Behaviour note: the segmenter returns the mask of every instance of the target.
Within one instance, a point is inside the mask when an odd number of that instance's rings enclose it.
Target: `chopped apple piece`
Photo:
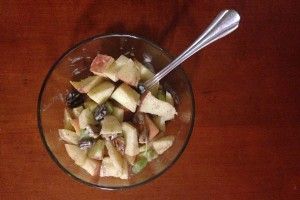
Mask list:
[[[150,141],[159,133],[159,129],[157,128],[155,124],[151,119],[148,114],[143,115],[145,116],[144,118],[146,127],[149,132],[149,141]]]
[[[166,92],[166,102],[167,102],[173,106],[174,106],[174,100],[171,94],[171,92],[170,94],[167,90]]]
[[[122,133],[122,128],[120,123],[116,117],[112,115],[106,115],[102,121],[101,122],[102,127],[101,130],[100,134],[104,135],[107,134],[111,135],[115,134]]]
[[[125,139],[126,146],[125,149],[125,154],[129,155],[130,156],[134,156],[138,154],[139,153],[138,142],[138,133],[137,129],[128,123],[127,122],[123,122],[122,124],[122,128]]]
[[[159,130],[165,132],[166,128],[165,121],[163,117],[157,116],[153,116],[153,121]]]
[[[84,103],[84,107],[89,109],[91,109],[89,110],[93,112],[98,105],[97,103],[88,97]]]
[[[84,109],[83,106],[80,106],[73,108],[73,113],[75,118],[78,118],[83,109]]]
[[[124,154],[125,157],[127,161],[130,165],[133,165],[136,159],[136,156],[130,156],[126,154]]]
[[[112,98],[128,109],[132,112],[135,112],[137,105],[139,101],[140,95],[134,90],[129,86],[124,83],[123,83],[112,93],[111,98]]]
[[[90,158],[86,158],[84,162],[84,163],[80,166],[84,169],[92,176],[94,176],[98,174],[99,174],[100,167],[100,163],[97,161]]]
[[[153,96],[157,96],[160,84],[159,83],[158,81],[157,83],[156,83],[150,88],[149,89],[149,93],[150,91]]]
[[[123,158],[123,168],[122,172],[120,176],[121,179],[128,179],[129,177],[128,167],[128,163],[126,159],[127,158]]]
[[[146,67],[141,63],[139,61],[135,60],[134,59],[135,64],[139,67],[141,76],[141,81],[143,81],[143,82],[153,77],[154,75],[154,73],[153,73]]]
[[[100,54],[98,54],[94,59],[91,65],[90,70],[92,72],[97,75],[103,76],[103,72],[114,62],[114,58],[111,57],[111,56]]]
[[[99,140],[89,149],[88,153],[88,157],[94,159],[98,160],[102,160],[104,155],[104,150],[105,144],[104,140]]]
[[[124,110],[120,108],[115,106],[112,114],[113,115],[118,119],[120,123],[123,122],[124,118]]]
[[[66,142],[68,143],[75,144],[77,145],[79,142],[79,137],[75,132],[65,129],[60,129],[58,130],[59,132],[60,138]]]
[[[126,64],[126,65],[121,67],[117,73],[116,77],[121,80],[125,83],[132,86],[137,86],[140,80],[140,73],[139,69],[131,59],[129,59]]]
[[[104,71],[103,74],[105,76],[112,80],[113,82],[117,82],[119,80],[117,76],[116,76],[121,67],[122,66],[117,65],[117,64],[115,61],[112,65],[111,63],[111,66]]]
[[[66,108],[64,110],[64,121],[63,119],[64,123],[64,129],[65,129],[69,130],[74,131],[74,129],[71,123],[72,117],[72,113],[70,109]]]
[[[107,79],[105,77],[95,76],[88,76],[88,77],[78,82],[72,81],[70,81],[70,82],[77,91],[81,93],[88,93],[90,90],[101,82],[102,82]]]
[[[160,116],[164,118],[165,121],[170,120],[174,118],[177,113],[175,108],[173,106],[166,102],[159,100],[153,96],[150,92],[148,92],[141,98],[141,102],[139,110],[141,112],[143,112],[151,114]]]
[[[77,135],[81,134],[80,133],[79,119],[73,119],[72,118],[71,123],[74,128]]]
[[[107,69],[103,72],[103,76],[104,75],[112,80],[112,81],[116,82],[120,79],[117,76],[118,71],[124,66],[125,66],[127,62],[130,59],[125,56],[121,55],[114,63],[109,66],[111,67],[105,68]]]
[[[111,158],[109,157],[104,157],[100,169],[100,177],[108,177],[112,176],[113,177],[117,177],[117,178],[121,176],[122,172],[119,171],[115,168]]]
[[[78,146],[70,144],[65,144],[65,146],[67,153],[70,157],[71,159],[75,161],[75,164],[80,165],[80,166],[84,164],[84,162],[87,157],[87,151],[85,150],[81,150]]]
[[[174,140],[174,136],[173,135],[169,135],[164,137],[158,139],[158,140],[153,141],[153,147],[155,151],[159,154],[161,154],[166,151],[166,150],[172,146]]]
[[[78,119],[79,119],[79,125],[80,129],[86,129],[84,128],[88,125],[95,125],[99,123],[94,119],[93,113],[88,109],[84,109],[81,113]]]
[[[95,87],[87,93],[90,98],[96,102],[96,103],[101,104],[107,101],[108,99],[111,95],[114,90],[115,86],[114,84],[108,81],[106,81],[99,84],[99,85]]]
[[[114,166],[118,172],[122,173],[123,167],[123,161],[122,156],[116,149],[113,145],[111,141],[105,141],[105,145],[107,148],[109,157],[110,157]]]

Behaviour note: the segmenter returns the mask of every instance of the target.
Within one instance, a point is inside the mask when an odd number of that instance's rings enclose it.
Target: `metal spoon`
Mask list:
[[[237,28],[239,24],[240,18],[239,14],[234,10],[225,10],[219,13],[219,14],[213,21],[199,37],[181,54],[168,65],[150,79],[143,83],[143,88],[138,88],[145,91],[152,87],[156,83],[159,81],[170,72],[178,66],[184,61],[198,51],[213,42],[227,35],[232,32]]]

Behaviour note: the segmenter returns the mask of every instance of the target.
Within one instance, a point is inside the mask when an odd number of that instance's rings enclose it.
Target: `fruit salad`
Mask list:
[[[175,107],[176,103],[174,92],[166,90],[158,83],[142,94],[137,89],[140,84],[154,76],[153,72],[138,61],[127,57],[123,55],[116,59],[108,55],[98,54],[94,59],[90,67],[90,73],[84,79],[77,81],[70,81],[72,88],[66,95],[66,107],[64,110],[64,128],[58,130],[60,138],[65,142],[65,148],[67,153],[74,162],[93,176],[108,177],[116,177],[122,179],[127,179],[131,176],[140,172],[146,167],[148,163],[157,158],[172,146],[174,140],[174,136],[167,133],[166,127],[166,123],[174,118],[177,114]]]

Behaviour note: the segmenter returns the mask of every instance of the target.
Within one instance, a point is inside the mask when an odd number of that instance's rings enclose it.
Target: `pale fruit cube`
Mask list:
[[[140,70],[141,81],[143,81],[143,82],[153,77],[154,75],[154,73],[153,73],[146,67],[141,63],[139,61],[135,60],[134,61],[137,67],[138,66]]]
[[[63,119],[64,125],[64,129],[65,129],[69,130],[74,131],[74,129],[71,123],[72,118],[73,120],[72,116],[72,112],[69,108],[65,108],[64,111],[64,121]]]
[[[115,61],[112,65],[111,63],[111,66],[104,71],[103,75],[104,75],[110,79],[114,82],[116,82],[120,79],[117,76],[118,71],[119,71],[122,66],[118,65]]]
[[[137,86],[140,80],[140,73],[139,69],[131,59],[129,59],[126,64],[126,65],[121,67],[117,73],[116,77],[121,80],[125,83],[132,86]]]
[[[126,154],[124,154],[125,157],[127,161],[130,165],[133,165],[136,159],[136,156],[130,156]]]
[[[128,63],[129,58],[123,55],[120,55],[119,57],[115,62],[117,65],[122,66],[126,65],[127,61]]]
[[[71,159],[75,161],[75,164],[79,165],[83,165],[85,160],[87,157],[87,152],[86,150],[82,150],[76,145],[69,144],[65,144],[65,146],[67,153],[70,157]]]
[[[105,141],[105,145],[107,148],[109,157],[110,157],[114,166],[118,172],[122,173],[123,167],[123,160],[122,156],[119,151],[117,151],[115,147],[113,145],[111,141]]]
[[[80,114],[83,110],[84,109],[83,106],[79,106],[74,108],[73,109],[73,113],[75,118],[78,118]]]
[[[86,129],[84,128],[88,125],[95,125],[99,123],[94,119],[93,113],[88,109],[84,109],[81,113],[78,119],[79,119],[79,125],[80,129]]]
[[[125,139],[126,146],[125,149],[125,154],[129,155],[130,156],[134,156],[138,154],[139,153],[138,140],[138,133],[137,129],[128,123],[127,122],[123,122],[122,124],[122,128]]]
[[[149,93],[150,91],[153,96],[157,96],[160,84],[159,83],[158,81],[157,83],[156,83],[150,88],[149,89]]]
[[[76,146],[79,142],[79,138],[80,139],[78,135],[74,132],[66,129],[58,129],[59,133],[61,139],[68,143],[75,144]]]
[[[126,159],[127,158],[123,158],[123,167],[122,172],[120,176],[121,179],[128,179],[129,178],[128,163]]]
[[[106,115],[102,121],[101,122],[102,127],[101,130],[100,134],[104,135],[107,134],[111,135],[114,134],[122,133],[122,128],[120,123],[116,117],[112,115]]]
[[[158,154],[162,154],[164,152],[169,148],[171,147],[175,138],[174,136],[170,135],[168,136],[167,136],[160,138],[157,140],[153,141],[153,145],[152,143],[154,149]]]
[[[93,112],[98,105],[97,103],[88,97],[85,101],[84,103],[84,107],[89,109]]]
[[[160,116],[153,116],[153,121],[156,125],[159,130],[165,132],[166,128],[166,124],[164,118]]]
[[[167,102],[173,106],[174,106],[174,100],[171,94],[171,92],[170,94],[167,90],[166,92],[166,102]]]
[[[111,158],[109,157],[104,157],[102,161],[102,163],[100,169],[100,177],[115,177],[119,178],[121,175],[123,171],[123,168],[122,171],[118,171],[115,167],[113,163]]]
[[[88,157],[94,159],[98,160],[102,160],[104,155],[104,150],[105,144],[104,140],[99,140],[89,149],[88,153]]]
[[[153,96],[150,92],[148,92],[142,97],[141,101],[139,111],[151,114],[156,115],[163,117],[165,121],[173,119],[177,113],[175,107],[170,104],[166,102],[159,100]]]
[[[90,91],[90,90],[101,82],[102,82],[107,79],[105,77],[95,76],[88,76],[88,77],[78,82],[72,81],[70,81],[70,82],[77,91],[81,93],[86,93]]]
[[[94,176],[98,174],[99,174],[100,166],[100,165],[99,161],[94,160],[90,158],[86,158],[84,162],[84,163],[80,166],[84,169],[92,176]]]
[[[100,54],[98,54],[94,59],[92,63],[91,64],[90,71],[97,75],[102,76],[103,76],[103,72],[114,62],[114,58],[111,57],[111,56]]]
[[[107,101],[108,99],[111,95],[114,90],[115,86],[114,84],[108,81],[106,81],[99,84],[99,85],[95,87],[87,93],[90,98],[96,102],[96,103],[101,104]]]
[[[79,119],[73,119],[72,118],[71,123],[74,128],[77,135],[81,134],[80,133]]]
[[[131,112],[135,112],[137,105],[139,101],[140,95],[133,89],[129,86],[127,84],[123,83],[112,93],[111,98],[112,98],[118,102],[126,108],[130,110]]]
[[[120,123],[123,122],[124,118],[124,110],[120,108],[115,106],[112,114],[113,115],[118,119]]]

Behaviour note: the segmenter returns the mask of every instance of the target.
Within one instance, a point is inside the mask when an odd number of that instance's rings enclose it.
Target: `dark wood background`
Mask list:
[[[25,1],[0,1],[0,8],[0,131],[0,199],[73,199],[226,199],[257,199],[273,200],[286,199],[300,199],[300,68],[299,64],[300,4],[298,0],[275,0],[257,1],[242,0],[156,1],[40,1],[29,0]],[[196,38],[219,12],[226,8],[236,9],[241,15],[241,26],[231,35],[206,48],[185,62],[183,66],[190,79],[194,92],[196,104],[196,114],[194,130],[190,142],[182,156],[171,169],[154,181],[139,187],[123,191],[105,191],[89,187],[78,182],[69,177],[51,160],[42,143],[37,127],[37,100],[40,88],[47,72],[58,57],[67,49],[84,39],[95,35],[114,32],[142,35],[156,42],[176,56]]]

